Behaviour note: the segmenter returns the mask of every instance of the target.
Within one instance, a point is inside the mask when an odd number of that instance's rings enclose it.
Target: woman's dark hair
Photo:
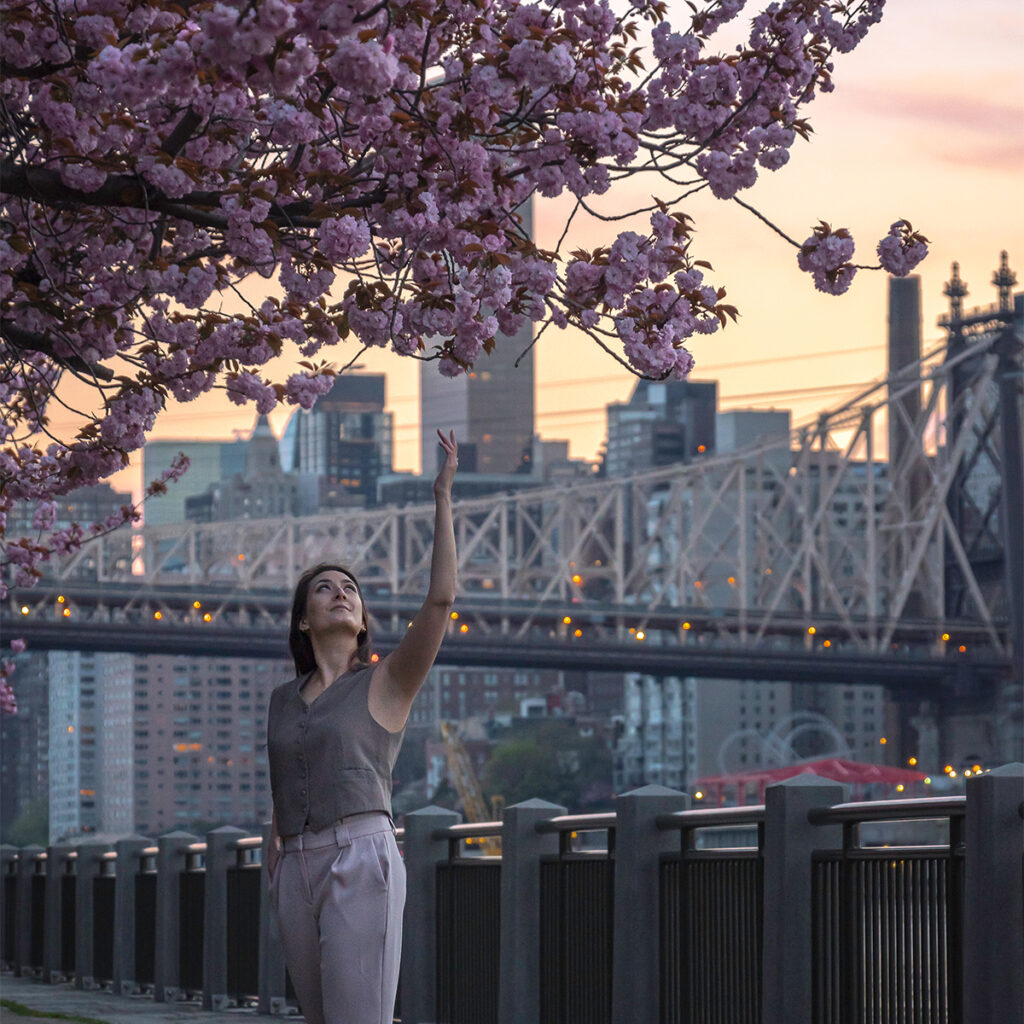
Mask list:
[[[363,668],[371,664],[372,649],[366,605],[359,582],[353,572],[345,566],[331,563],[321,563],[303,572],[297,583],[293,598],[289,634],[289,644],[297,675],[309,673],[317,667],[311,642],[308,633],[299,628],[306,611],[309,587],[314,578],[326,571],[337,571],[350,578],[356,587],[362,607],[362,626],[357,638],[357,648],[352,659],[352,664]]]

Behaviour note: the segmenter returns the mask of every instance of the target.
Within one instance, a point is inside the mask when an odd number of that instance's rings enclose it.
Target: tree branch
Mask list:
[[[78,356],[60,356],[55,353],[53,340],[43,335],[24,330],[8,320],[0,320],[0,336],[13,347],[23,351],[34,351],[42,354],[73,371],[88,373],[102,380],[109,381],[115,377],[112,370],[102,365],[90,363]]]

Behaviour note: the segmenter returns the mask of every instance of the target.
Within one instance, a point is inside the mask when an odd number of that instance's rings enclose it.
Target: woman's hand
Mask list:
[[[441,446],[446,454],[446,459],[434,483],[434,491],[435,497],[450,497],[455,473],[458,467],[458,446],[452,429],[447,438],[439,429],[437,433]]]

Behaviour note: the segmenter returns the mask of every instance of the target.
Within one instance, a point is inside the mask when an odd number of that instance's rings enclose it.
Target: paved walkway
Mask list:
[[[225,1024],[240,1017],[248,1017],[269,1022],[272,1018],[258,1015],[254,1009],[237,1009],[216,1012],[203,1010],[197,1002],[159,1003],[146,996],[114,996],[107,992],[77,990],[72,983],[49,984],[5,973],[0,976],[0,998],[30,1008],[43,1016],[54,1014],[68,1015],[73,1019],[88,1019],[92,1024],[183,1024],[190,1021],[194,1024]],[[0,1011],[4,1024],[26,1024],[35,1018],[18,1014],[4,1006]],[[296,1016],[285,1018],[290,1024],[298,1024],[303,1018]]]

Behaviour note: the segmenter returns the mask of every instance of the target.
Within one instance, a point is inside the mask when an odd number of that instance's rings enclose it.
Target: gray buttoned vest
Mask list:
[[[315,832],[353,814],[371,811],[391,812],[392,773],[405,730],[391,733],[373,719],[368,706],[369,682],[376,665],[343,674],[309,705],[299,694],[308,673],[277,687],[271,694],[268,716],[268,755],[272,793],[278,832],[281,836],[297,835],[307,828]]]

